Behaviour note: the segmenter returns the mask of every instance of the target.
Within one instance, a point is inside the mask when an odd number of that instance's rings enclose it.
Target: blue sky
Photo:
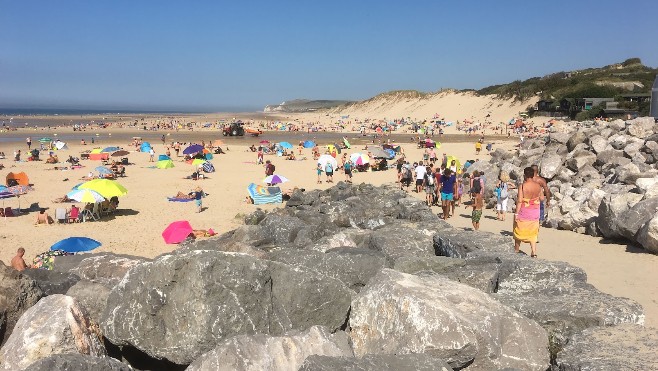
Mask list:
[[[231,1],[0,1],[0,107],[99,108],[202,110],[260,109],[263,105],[296,98],[325,99],[365,99],[385,91],[403,89],[434,91],[444,88],[475,88],[567,70],[611,64],[632,57],[641,57],[645,65],[658,66],[658,1],[494,1]]]

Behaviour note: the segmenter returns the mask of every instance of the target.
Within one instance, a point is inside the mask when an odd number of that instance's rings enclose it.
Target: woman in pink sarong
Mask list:
[[[539,230],[540,208],[540,198],[541,188],[537,183],[533,181],[534,172],[531,167],[524,168],[524,182],[519,188],[516,207],[513,230],[515,243],[515,252],[519,253],[521,242],[526,242],[531,244],[531,257],[537,257],[536,244]]]

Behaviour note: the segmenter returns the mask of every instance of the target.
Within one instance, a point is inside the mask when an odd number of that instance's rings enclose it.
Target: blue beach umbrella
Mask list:
[[[293,147],[293,145],[291,143],[283,141],[285,142],[279,142],[279,146],[285,149],[292,149]]]
[[[79,252],[90,251],[95,249],[102,245],[97,241],[90,238],[84,237],[69,237],[58,242],[51,246],[50,250],[61,250],[67,252],[74,253]]]
[[[303,146],[305,148],[311,148],[315,147],[316,144],[312,141],[310,140],[306,140],[308,141],[304,141]]]
[[[110,153],[115,152],[120,150],[120,148],[115,146],[111,146],[113,147],[108,147],[104,148],[101,152],[106,153]]]
[[[143,152],[149,152],[151,148],[151,146],[149,142],[143,142],[140,147],[140,151]]]
[[[203,151],[204,147],[198,144],[193,144],[184,149],[183,154],[192,154],[197,153]]]

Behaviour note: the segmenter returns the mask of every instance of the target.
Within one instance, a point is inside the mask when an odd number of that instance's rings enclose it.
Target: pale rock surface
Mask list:
[[[76,353],[94,356],[106,356],[106,351],[102,341],[102,337],[97,324],[90,320],[86,311],[74,298],[64,295],[56,294],[43,298],[21,316],[12,334],[0,351],[0,367],[4,370],[16,370],[24,368],[41,359],[56,354]]]

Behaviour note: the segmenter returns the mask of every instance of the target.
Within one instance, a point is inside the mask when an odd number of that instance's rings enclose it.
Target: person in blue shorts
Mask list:
[[[452,207],[452,203],[454,202],[454,195],[456,191],[457,186],[456,177],[449,168],[445,168],[443,175],[439,178],[439,188],[441,199],[443,214],[443,219],[446,220],[450,215],[449,213]]]

